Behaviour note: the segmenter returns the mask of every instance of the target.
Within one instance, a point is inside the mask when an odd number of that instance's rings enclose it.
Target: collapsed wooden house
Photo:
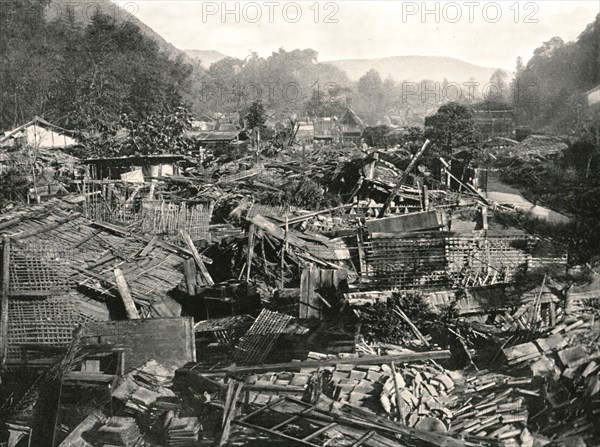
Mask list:
[[[199,256],[195,260],[191,251],[149,236],[133,234],[129,229],[110,224],[90,221],[74,208],[79,200],[69,196],[67,200],[54,199],[42,205],[17,210],[3,215],[0,221],[0,234],[3,238],[2,303],[0,330],[0,346],[3,364],[11,365],[44,363],[54,349],[66,346],[71,340],[74,328],[87,321],[104,321],[115,318],[155,318],[180,316],[181,307],[176,298],[195,294],[194,286],[208,283],[209,275],[197,274],[195,262],[203,263]]]

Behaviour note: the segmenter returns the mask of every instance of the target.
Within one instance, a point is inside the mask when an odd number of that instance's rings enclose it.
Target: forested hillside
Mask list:
[[[554,37],[535,50],[534,55],[525,66],[518,59],[516,70],[516,77],[512,87],[514,95],[514,107],[519,121],[523,124],[529,124],[536,128],[561,131],[581,125],[585,118],[587,106],[583,93],[600,83],[600,13],[593,22],[589,24],[576,41],[566,43],[559,37]]]
[[[188,87],[193,67],[180,59],[172,59],[152,40],[143,35],[137,25],[131,22],[117,23],[114,17],[95,13],[87,25],[77,22],[72,16],[62,15],[50,21],[44,11],[48,0],[10,0],[2,4],[2,32],[0,36],[0,128],[7,128],[26,121],[38,115],[68,128],[94,128],[107,121],[115,120],[125,113],[134,117],[143,116],[164,108],[179,105],[182,94]]]

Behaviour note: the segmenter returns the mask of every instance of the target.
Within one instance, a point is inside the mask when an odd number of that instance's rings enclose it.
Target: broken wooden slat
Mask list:
[[[231,427],[231,422],[235,416],[237,403],[243,387],[244,386],[243,382],[234,382],[234,386],[228,389],[228,395],[227,399],[229,402],[229,406],[224,407],[224,422],[217,446],[221,446],[226,444],[228,440]],[[232,396],[229,396],[231,392]]]
[[[312,265],[311,267],[303,270],[301,276],[299,311],[299,318],[304,319],[317,318],[321,318],[322,314],[322,302],[316,295],[315,289],[320,288],[320,276],[319,269]]]
[[[254,224],[251,224],[248,231],[248,250],[246,266],[246,279],[248,282],[250,281],[251,269],[254,252],[255,228]]]
[[[148,243],[140,253],[138,256],[143,257],[147,256],[154,247],[158,239],[158,236],[154,236]]]
[[[207,269],[191,238],[188,233],[184,230],[180,230],[180,234],[187,246],[196,262],[199,269],[207,284],[213,286],[214,282]]]
[[[128,318],[133,319],[138,319],[140,318],[139,314],[132,297],[128,286],[122,272],[120,268],[115,268],[114,271],[117,287],[126,311]]]
[[[397,373],[394,362],[390,363],[393,378],[395,393],[396,406],[398,417],[399,422],[404,425],[405,419],[402,402],[401,404],[400,389],[397,377]]]
[[[304,441],[308,441],[320,435],[337,426],[338,425],[335,421],[319,429],[318,430],[302,439]]]

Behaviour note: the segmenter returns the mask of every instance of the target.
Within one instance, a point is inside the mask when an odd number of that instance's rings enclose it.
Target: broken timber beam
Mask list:
[[[211,286],[215,284],[205,265],[192,240],[188,233],[184,230],[180,230],[180,234],[186,244],[197,264],[199,269],[207,284]]]
[[[236,406],[244,384],[243,382],[233,382],[233,386],[229,386],[223,416],[223,424],[221,433],[217,445],[220,446],[227,444],[231,428],[231,424],[236,414]]]
[[[252,262],[254,254],[255,234],[255,224],[250,224],[248,231],[248,247],[246,271],[246,281],[250,283]]]
[[[126,312],[129,319],[139,319],[140,317],[132,297],[124,276],[120,268],[115,268],[114,271],[117,287],[122,300],[125,307]]]
[[[340,358],[328,359],[321,361],[312,361],[281,363],[268,364],[249,366],[234,366],[212,371],[206,375],[227,373],[234,374],[238,374],[265,372],[286,371],[290,371],[302,368],[316,368],[343,364],[358,365],[372,365],[389,364],[390,362],[401,363],[425,360],[433,360],[448,359],[450,356],[450,350],[441,350],[439,351],[413,352],[395,355],[379,356],[367,356],[356,358]]]
[[[415,167],[418,161],[424,152],[430,144],[430,140],[426,140],[421,148],[414,156],[406,169],[400,175],[396,180],[396,184],[379,212],[378,217],[384,217],[385,214],[391,203],[394,199],[400,190],[404,182],[410,173]]]

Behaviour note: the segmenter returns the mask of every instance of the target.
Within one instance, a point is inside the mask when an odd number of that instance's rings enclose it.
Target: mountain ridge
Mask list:
[[[380,58],[356,58],[322,61],[322,63],[330,64],[344,71],[351,81],[356,81],[371,69],[377,70],[382,78],[392,77],[397,82],[407,81],[416,82],[426,79],[441,82],[445,79],[449,82],[455,82],[459,83],[467,82],[472,78],[480,84],[488,83],[492,74],[499,68],[482,66],[459,59],[447,56],[430,56],[408,55],[406,56],[392,56]],[[510,71],[502,69],[510,78],[514,74]]]
[[[228,57],[228,56],[216,50],[205,50],[191,49],[182,50],[186,53],[186,55],[194,59],[200,60],[200,62],[203,68],[208,69],[212,64]]]

